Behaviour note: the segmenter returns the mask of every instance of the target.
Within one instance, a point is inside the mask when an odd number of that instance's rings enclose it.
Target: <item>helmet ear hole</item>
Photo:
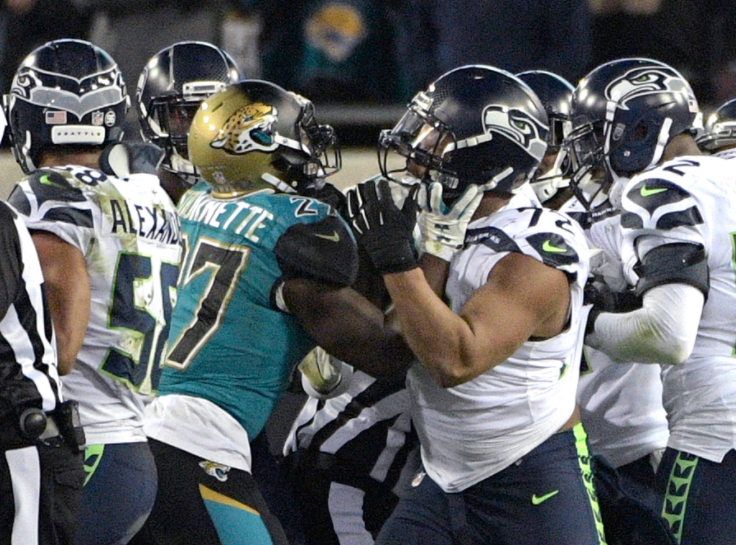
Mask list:
[[[639,121],[630,131],[630,140],[633,142],[642,142],[647,140],[649,133],[649,125],[643,121]]]

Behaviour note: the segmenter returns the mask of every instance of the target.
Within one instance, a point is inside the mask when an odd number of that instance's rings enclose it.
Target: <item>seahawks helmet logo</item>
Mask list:
[[[539,160],[543,158],[547,148],[545,134],[547,128],[528,113],[518,109],[510,109],[505,106],[495,104],[485,107],[483,114],[483,126],[486,134],[497,133],[502,135],[526,150],[528,154]]]
[[[664,93],[682,93],[686,95],[691,111],[697,111],[697,104],[688,84],[677,73],[664,67],[652,66],[645,66],[632,69],[609,83],[605,90],[605,98],[616,103],[619,108],[628,110],[628,102],[632,100],[643,96]]]
[[[113,67],[79,79],[64,74],[44,71],[34,67],[21,67],[13,80],[10,92],[11,99],[18,97],[30,103],[44,108],[49,107],[74,114],[80,120],[91,112],[114,106],[127,100],[126,87],[120,71],[117,66]]]
[[[254,151],[273,152],[279,145],[275,140],[272,128],[278,117],[278,111],[274,106],[258,103],[251,103],[242,107],[229,117],[223,128],[210,144],[213,148],[222,149],[231,154],[239,155]]]

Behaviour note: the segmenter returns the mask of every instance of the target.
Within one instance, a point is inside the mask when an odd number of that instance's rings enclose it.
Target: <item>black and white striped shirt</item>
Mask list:
[[[346,392],[330,399],[309,398],[296,420],[285,443],[284,455],[291,451],[304,450],[336,455],[340,462],[353,468],[357,474],[368,476],[392,488],[398,480],[409,453],[418,443],[409,412],[410,398],[403,379],[392,381],[377,380],[355,369]]]
[[[16,418],[24,409],[33,407],[49,412],[54,410],[61,399],[55,348],[55,340],[50,315],[43,292],[43,276],[38,256],[30,234],[14,209],[4,201],[0,202],[0,421]]]

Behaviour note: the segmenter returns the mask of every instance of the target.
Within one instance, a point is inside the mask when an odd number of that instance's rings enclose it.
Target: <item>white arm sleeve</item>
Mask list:
[[[585,337],[585,344],[606,353],[616,361],[628,362],[676,364],[686,360],[690,355],[694,346],[704,302],[704,294],[693,286],[676,283],[656,287],[644,293],[642,309],[627,313],[601,313],[595,323],[594,332]]]

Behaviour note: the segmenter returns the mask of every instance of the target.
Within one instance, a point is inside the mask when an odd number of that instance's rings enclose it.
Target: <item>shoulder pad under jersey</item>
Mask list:
[[[90,228],[93,224],[92,213],[84,207],[78,207],[74,204],[86,202],[86,198],[82,190],[72,180],[72,174],[64,170],[50,169],[41,169],[29,175],[13,188],[8,200],[20,213],[26,216],[35,216],[43,209],[43,216],[35,219],[47,221],[61,221]]]
[[[356,280],[358,269],[358,255],[357,246],[351,233],[344,221],[334,213],[319,221],[311,223],[297,223],[288,228],[279,239],[274,250],[280,266],[286,275],[294,277],[308,277],[327,282],[350,286]]]
[[[539,208],[527,208],[506,211],[502,219],[490,226],[477,229],[469,229],[465,244],[481,243],[497,252],[516,252],[531,256],[548,266],[558,269],[566,273],[571,280],[577,279],[577,265],[580,261],[580,250],[585,244],[581,227],[573,222],[568,216],[551,210]]]
[[[629,229],[649,228],[654,229],[667,230],[682,226],[695,226],[703,223],[703,218],[689,192],[673,182],[659,178],[646,178],[629,187],[622,202],[624,210],[621,220],[622,227]]]

